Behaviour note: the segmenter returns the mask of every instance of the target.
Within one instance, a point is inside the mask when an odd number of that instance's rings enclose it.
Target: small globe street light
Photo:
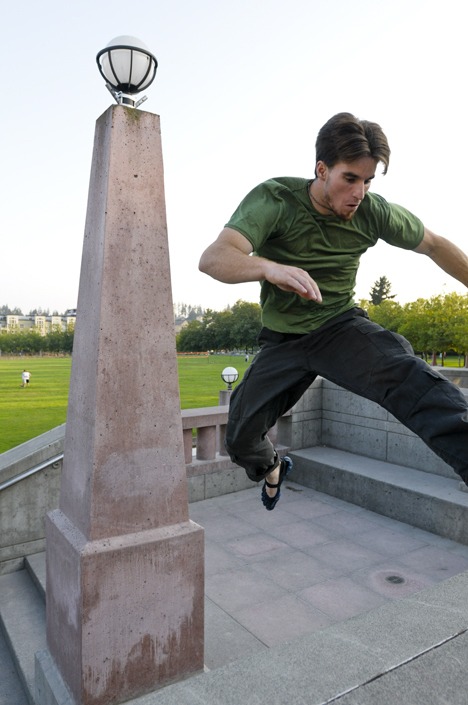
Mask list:
[[[147,88],[154,81],[158,64],[157,60],[142,41],[132,36],[124,35],[115,38],[108,43],[106,47],[97,54],[96,59],[99,70],[106,82],[106,86],[118,104],[136,108],[147,99],[145,95],[137,101],[132,97]]]
[[[224,382],[228,385],[227,387],[228,391],[232,391],[232,384],[238,380],[239,375],[237,370],[233,367],[227,367],[222,370],[221,376]]]

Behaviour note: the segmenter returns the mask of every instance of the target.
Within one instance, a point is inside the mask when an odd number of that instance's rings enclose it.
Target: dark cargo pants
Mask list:
[[[318,375],[381,405],[418,436],[468,483],[468,406],[465,398],[459,389],[414,354],[408,341],[370,321],[363,310],[355,308],[333,319],[317,330],[305,335],[282,334],[263,328],[259,337],[261,349],[231,397],[229,417],[226,432],[226,448],[234,462],[244,468],[250,479],[260,481],[276,464],[275,450],[266,434],[281,416],[295,404]]]

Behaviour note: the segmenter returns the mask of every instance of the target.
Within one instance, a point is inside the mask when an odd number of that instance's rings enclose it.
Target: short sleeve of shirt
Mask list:
[[[237,230],[249,240],[255,250],[259,249],[270,236],[280,233],[285,207],[285,203],[281,193],[283,189],[275,186],[275,180],[270,180],[259,185],[249,192],[239,205],[225,226]]]
[[[386,242],[391,245],[405,249],[411,250],[417,247],[422,241],[424,234],[424,225],[420,219],[402,206],[388,202],[380,196],[373,194],[372,199],[380,212],[381,222],[379,237]]]

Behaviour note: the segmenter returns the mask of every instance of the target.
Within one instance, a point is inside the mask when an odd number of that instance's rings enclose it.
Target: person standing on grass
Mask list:
[[[201,255],[199,270],[224,283],[261,281],[262,329],[259,336],[261,349],[231,397],[225,444],[232,460],[245,469],[250,479],[263,482],[262,501],[268,511],[274,508],[280,496],[280,485],[292,466],[290,458],[280,459],[266,433],[280,417],[295,404],[318,375],[379,404],[414,432],[468,484],[468,406],[462,391],[415,356],[408,340],[370,321],[366,312],[354,304],[354,291],[360,256],[380,239],[394,246],[427,256],[443,270],[468,287],[468,258],[454,243],[432,232],[411,212],[369,191],[378,164],[387,172],[391,149],[380,125],[357,118],[349,113],[338,113],[320,129],[316,143],[315,179],[284,177],[271,179],[254,188],[242,201],[216,240]],[[446,183],[439,176],[438,191]]]
[[[26,370],[23,370],[22,375],[22,387],[26,387],[29,385],[30,381],[30,372]]]

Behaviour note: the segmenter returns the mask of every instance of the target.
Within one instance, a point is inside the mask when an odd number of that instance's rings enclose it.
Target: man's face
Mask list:
[[[333,167],[326,166],[324,162],[317,162],[317,178],[321,188],[321,201],[330,211],[343,220],[351,220],[370,187],[371,182],[375,175],[377,161],[369,157],[364,157],[351,162],[339,162]]]

